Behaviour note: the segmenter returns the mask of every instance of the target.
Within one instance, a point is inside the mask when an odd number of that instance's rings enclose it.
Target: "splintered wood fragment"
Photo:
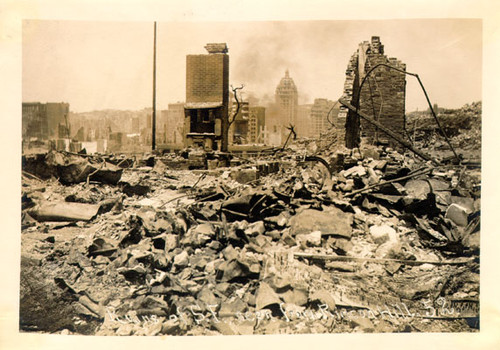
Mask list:
[[[43,182],[43,180],[36,176],[24,170],[22,170],[22,175],[24,175],[26,177],[37,180],[41,182]]]
[[[214,225],[221,226],[223,225],[222,221],[218,221],[204,220],[198,220],[197,219],[198,223],[202,224],[204,223]]]
[[[26,190],[24,190],[21,192],[27,195],[36,192],[45,192],[46,188],[45,186],[40,186],[38,187],[33,187]]]
[[[186,197],[187,197],[191,194],[184,194],[179,196],[178,196],[170,199],[165,202],[161,202],[163,203],[157,208],[162,208],[167,204],[179,199]]]
[[[299,252],[295,252],[293,257],[300,258],[305,258],[321,260],[340,261],[354,261],[365,262],[384,263],[393,262],[410,265],[434,264],[435,265],[460,265],[469,263],[473,261],[473,259],[469,259],[457,261],[429,261],[407,260],[397,259],[375,258],[366,258],[358,257],[342,256],[323,254],[303,253]]]
[[[226,213],[233,214],[231,215],[237,216],[244,219],[247,218],[248,218],[248,214],[241,213],[224,208],[221,210]]]
[[[102,164],[101,167],[100,167],[93,172],[88,175],[86,181],[87,188],[89,186],[90,182],[90,177],[94,175],[100,171],[101,169],[102,171]]]
[[[222,230],[225,238],[229,236],[229,231],[226,217],[224,213],[222,211],[221,213]]]

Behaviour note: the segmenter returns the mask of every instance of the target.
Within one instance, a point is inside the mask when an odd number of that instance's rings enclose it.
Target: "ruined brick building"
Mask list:
[[[378,36],[372,36],[371,42],[365,41],[359,44],[357,51],[352,55],[347,68],[343,95],[343,99],[349,102],[360,111],[397,133],[403,134],[405,127],[405,89],[406,83],[405,74],[385,66],[380,66],[371,73],[360,90],[360,85],[368,72],[377,65],[382,63],[401,70],[406,70],[406,65],[395,58],[388,58],[384,53],[384,48]],[[345,126],[345,146],[351,148],[358,147],[362,137],[367,143],[396,145],[394,141],[385,134],[377,129],[371,124],[359,118],[356,114],[345,107],[341,107],[338,116],[337,127],[341,128]],[[359,105],[356,104],[359,98]]]
[[[320,137],[321,133],[325,132],[332,127],[331,122],[335,119],[332,113],[334,112],[333,108],[336,102],[323,98],[314,99],[314,103],[311,108],[309,121],[310,127],[310,136],[315,137]]]
[[[240,108],[236,116],[237,104],[233,103],[230,108],[231,112],[230,114],[231,116],[235,115],[233,121],[230,127],[228,136],[230,144],[247,144],[249,137],[249,102],[245,101],[240,101]]]
[[[265,107],[259,106],[253,106],[249,108],[249,131],[248,129],[249,141],[251,143],[264,143],[264,131],[266,123],[266,111]]]
[[[304,104],[298,106],[297,111],[297,118],[295,130],[297,133],[298,137],[311,137],[312,133],[312,127],[310,119],[311,117],[311,112],[313,104]]]
[[[198,146],[207,149],[216,149],[220,146],[221,150],[227,150],[228,142],[227,138],[228,128],[229,75],[229,62],[228,49],[225,43],[207,44],[205,48],[209,54],[195,55],[187,55],[186,60],[186,94],[185,115],[186,146]]]
[[[67,118],[69,113],[69,103],[51,103],[29,102],[22,102],[22,135],[23,139],[33,137],[42,140],[46,140],[59,137],[67,137],[68,130],[65,130],[67,122]],[[64,135],[59,135],[59,130],[64,130]]]
[[[163,130],[163,143],[170,144],[183,144],[184,127],[185,111],[185,104],[180,102],[175,103],[168,103],[168,109],[161,112],[159,125],[161,126],[159,130]]]

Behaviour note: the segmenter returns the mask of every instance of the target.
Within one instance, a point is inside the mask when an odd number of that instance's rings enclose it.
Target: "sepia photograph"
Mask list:
[[[441,19],[217,22],[22,20],[22,198],[19,301],[19,332],[44,334],[116,336],[178,336],[357,333],[457,333],[480,331],[481,132],[482,108],[482,19]]]

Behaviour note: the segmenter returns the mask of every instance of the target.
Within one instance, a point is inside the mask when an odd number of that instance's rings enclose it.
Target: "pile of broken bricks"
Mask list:
[[[311,160],[287,152],[238,167],[190,170],[168,166],[176,158],[156,156],[143,159],[91,159],[73,155],[50,154],[23,167],[22,260],[33,269],[46,271],[40,281],[56,288],[76,306],[67,324],[48,330],[21,315],[21,327],[43,331],[103,335],[140,335],[291,334],[295,333],[473,331],[478,329],[479,258],[480,178],[474,170],[458,164],[436,165],[392,149],[370,147],[353,153],[331,154]],[[261,176],[237,176],[238,169],[257,169],[261,161],[279,163],[279,170]],[[30,295],[21,283],[21,302]],[[465,302],[474,311],[458,311]]]

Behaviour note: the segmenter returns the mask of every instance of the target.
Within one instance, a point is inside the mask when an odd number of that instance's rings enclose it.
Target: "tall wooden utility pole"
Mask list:
[[[154,45],[153,66],[153,105],[152,110],[153,108],[152,115],[152,150],[154,151],[156,148],[156,20],[154,23]]]

